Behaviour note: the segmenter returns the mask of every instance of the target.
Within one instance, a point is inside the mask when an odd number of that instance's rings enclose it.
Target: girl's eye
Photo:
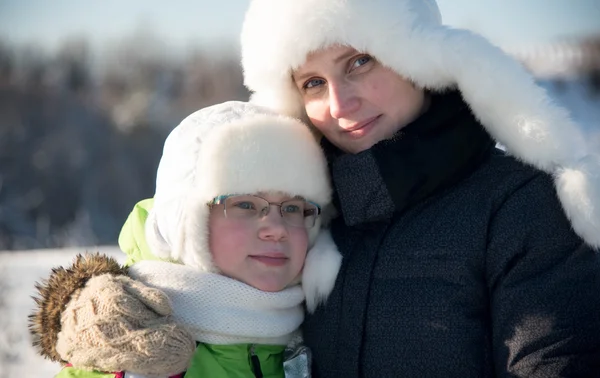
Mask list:
[[[248,201],[242,201],[234,204],[234,206],[240,209],[245,210],[253,210],[255,209],[255,205],[252,202]]]
[[[319,78],[314,78],[316,79],[311,79],[304,83],[303,88],[304,90],[314,88],[318,86],[322,85],[326,82],[324,80]]]
[[[301,213],[302,211],[302,209],[297,205],[287,204],[283,209],[284,212],[287,213]]]
[[[371,57],[367,55],[363,55],[355,60],[352,65],[352,69],[357,68],[366,64],[370,62],[372,59]]]

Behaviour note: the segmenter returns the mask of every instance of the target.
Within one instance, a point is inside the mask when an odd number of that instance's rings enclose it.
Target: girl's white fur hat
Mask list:
[[[305,117],[302,100],[291,78],[292,71],[304,63],[309,53],[335,44],[352,46],[359,51],[369,53],[382,63],[422,88],[439,91],[449,88],[458,88],[474,114],[490,134],[513,155],[523,161],[554,175],[558,194],[564,209],[576,232],[592,246],[600,247],[600,154],[586,140],[583,129],[572,121],[566,110],[554,104],[545,91],[534,83],[534,79],[522,66],[484,38],[467,30],[454,29],[444,25],[436,1],[429,0],[252,0],[244,21],[241,39],[245,85],[254,92],[252,101],[296,117]]]
[[[279,115],[268,109],[245,102],[230,101],[202,109],[185,118],[168,136],[158,168],[154,204],[146,222],[146,236],[150,248],[157,257],[176,261],[208,272],[219,273],[210,253],[208,239],[208,203],[217,196],[227,194],[278,191],[301,196],[324,207],[331,202],[331,190],[326,162],[323,152],[308,127],[297,119]],[[312,312],[320,302],[324,301],[333,287],[341,262],[341,257],[328,231],[320,229],[321,219],[309,231],[310,246],[302,275],[302,283],[308,309]]]
[[[210,272],[218,273],[209,250],[208,231],[209,202],[217,196],[227,194],[279,191],[294,195],[299,195],[324,207],[330,202],[331,194],[326,162],[322,150],[306,125],[296,119],[276,114],[264,108],[248,103],[231,101],[200,110],[187,117],[168,135],[157,173],[155,201],[146,223],[146,236],[152,252],[159,258],[166,258]],[[307,293],[307,303],[314,305],[329,292],[333,286],[341,258],[330,236],[324,232],[320,232],[320,221],[309,232],[311,249],[308,254],[303,277],[307,282],[305,290],[312,290],[312,296]]]

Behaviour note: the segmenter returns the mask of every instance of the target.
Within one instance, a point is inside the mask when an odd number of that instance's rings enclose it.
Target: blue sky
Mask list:
[[[249,0],[173,0],[169,2],[153,0],[0,0],[0,37],[15,42],[35,42],[43,46],[53,47],[67,35],[75,33],[86,34],[95,43],[104,43],[145,28],[162,37],[173,47],[184,46],[194,43],[221,43],[236,44],[244,13]],[[519,46],[553,39],[557,36],[585,35],[595,32],[600,34],[600,0],[437,0],[447,24],[471,28],[485,35],[497,43],[506,46]]]

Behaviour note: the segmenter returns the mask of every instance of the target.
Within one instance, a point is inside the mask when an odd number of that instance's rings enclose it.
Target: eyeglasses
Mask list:
[[[275,206],[279,207],[279,212],[286,224],[295,227],[301,227],[309,229],[313,227],[321,212],[320,206],[315,203],[299,198],[295,198],[278,203],[270,202],[263,198],[253,195],[224,195],[216,197],[207,204],[210,206],[224,204],[224,213],[226,218],[241,219],[259,219],[269,214],[271,206]]]

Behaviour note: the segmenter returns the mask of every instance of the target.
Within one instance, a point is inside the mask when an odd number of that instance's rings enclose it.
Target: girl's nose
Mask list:
[[[257,221],[260,222],[259,233],[259,237],[264,240],[271,240],[278,241],[287,238],[287,227],[283,218],[280,213],[279,209],[275,206],[271,206],[267,214]]]

